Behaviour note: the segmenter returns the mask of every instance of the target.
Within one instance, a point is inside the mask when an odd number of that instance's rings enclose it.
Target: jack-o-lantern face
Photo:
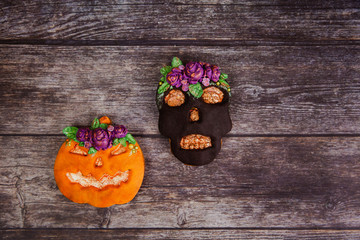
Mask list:
[[[68,198],[77,203],[87,203],[97,207],[107,207],[116,204],[123,204],[129,202],[134,198],[141,186],[144,175],[144,159],[140,147],[130,135],[129,137],[132,143],[126,142],[126,136],[120,141],[113,136],[106,149],[94,150],[91,146],[90,150],[83,145],[78,139],[68,139],[61,147],[59,151],[55,162],[54,169],[55,179],[60,191]],[[92,145],[95,145],[93,141]]]
[[[157,102],[159,109],[159,132],[170,139],[172,152],[182,162],[189,165],[204,165],[209,163],[214,160],[221,148],[222,137],[231,130],[232,125],[229,113],[230,95],[230,90],[229,86],[225,80],[227,76],[222,75],[218,72],[218,68],[206,63],[198,62],[200,63],[190,63],[185,66],[174,67],[165,77],[166,81],[160,83],[157,96]],[[216,79],[212,77],[214,73],[219,74]],[[167,88],[162,87],[167,84]]]

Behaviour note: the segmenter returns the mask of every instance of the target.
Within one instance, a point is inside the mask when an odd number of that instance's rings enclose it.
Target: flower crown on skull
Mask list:
[[[165,66],[159,70],[162,75],[157,91],[157,103],[159,110],[162,106],[163,98],[165,92],[174,88],[181,89],[182,91],[195,98],[199,98],[204,94],[203,87],[213,86],[217,86],[222,88],[226,90],[231,97],[230,87],[226,80],[228,77],[228,75],[220,72],[219,67],[205,62],[189,62],[184,66],[182,62],[178,57],[173,57],[172,61],[171,66]]]

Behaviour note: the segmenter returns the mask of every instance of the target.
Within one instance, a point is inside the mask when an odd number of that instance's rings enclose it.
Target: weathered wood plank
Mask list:
[[[158,46],[104,47],[35,46],[1,45],[0,53],[0,110],[3,114],[0,123],[0,134],[59,134],[64,127],[70,125],[88,125],[94,117],[108,114],[115,122],[125,124],[134,134],[158,134],[158,114],[155,103],[155,92],[160,76],[159,70],[163,64],[168,64],[173,55],[177,55],[186,61],[193,60],[201,60],[220,65],[222,71],[229,74],[233,93],[231,112],[233,123],[232,134],[333,134],[344,133],[351,134],[360,132],[360,67],[359,46],[352,46],[240,47],[162,47]]]
[[[23,209],[24,205],[23,199],[21,194],[17,189],[15,184],[12,186],[5,186],[1,182],[0,189],[1,204],[0,211],[0,228],[4,228],[8,226],[17,227],[23,227],[22,223],[24,222],[23,215],[24,217],[24,213]],[[3,174],[3,170],[2,173],[0,174]],[[16,223],[15,225],[13,224]]]
[[[281,239],[296,240],[300,239],[317,240],[333,240],[346,239],[348,240],[360,238],[360,230],[252,230],[230,229],[226,230],[220,229],[193,229],[195,230],[177,229],[121,229],[112,230],[106,229],[92,230],[78,229],[74,230],[66,229],[44,229],[40,230],[34,229],[10,229],[8,230],[0,230],[0,234],[3,235],[3,239],[73,239],[111,239],[139,239],[143,240],[152,239],[179,239],[183,240],[190,239],[209,239],[213,240],[218,239],[224,240],[225,239]]]
[[[72,203],[59,192],[53,177],[53,166],[57,151],[64,138],[60,137],[1,137],[0,162],[0,180],[2,187],[0,202],[1,210],[10,219],[1,218],[1,227],[6,228],[22,227],[31,228],[95,228],[99,227],[120,228],[209,228],[240,227],[323,228],[358,228],[360,224],[360,168],[358,161],[360,156],[359,137],[286,138],[224,138],[223,148],[218,157],[213,163],[202,167],[190,167],[181,163],[170,153],[167,140],[163,138],[137,138],[145,154],[146,164],[146,172],[143,185],[135,199],[128,204],[115,206],[105,209],[97,209],[90,206]]]
[[[54,39],[111,40],[115,39],[134,40],[142,39],[159,40],[225,40],[306,41],[331,40],[360,40],[359,15],[359,10],[360,5],[358,1],[307,1],[303,4],[296,1],[246,1],[239,3],[235,1],[227,1],[222,4],[218,1],[205,1],[195,4],[189,1],[150,1],[142,1],[138,4],[127,1],[114,2],[58,1],[2,1],[0,7],[1,11],[0,28],[0,39]]]

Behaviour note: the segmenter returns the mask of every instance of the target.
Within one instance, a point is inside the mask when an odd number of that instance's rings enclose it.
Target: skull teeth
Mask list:
[[[180,146],[182,149],[191,150],[203,149],[208,148],[212,146],[211,142],[211,138],[207,136],[205,136],[198,134],[193,134],[185,136],[181,139]]]

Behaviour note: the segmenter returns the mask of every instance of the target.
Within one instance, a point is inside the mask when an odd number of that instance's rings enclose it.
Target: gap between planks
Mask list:
[[[306,138],[311,137],[315,138],[330,137],[360,137],[360,133],[329,133],[325,134],[228,134],[224,136],[224,138],[239,137],[244,137],[257,138],[276,137],[297,138],[301,137]],[[63,134],[0,134],[0,137],[59,137],[64,136]],[[167,138],[159,134],[131,134],[135,137],[150,138]]]
[[[324,40],[300,41],[284,40],[280,41],[258,40],[228,40],[230,39],[218,40],[201,39],[197,40],[149,40],[145,39],[133,40],[79,40],[57,39],[0,39],[0,45],[12,44],[13,45],[33,45],[68,46],[334,46],[332,45],[339,46],[360,45],[360,39],[350,40]]]
[[[360,227],[347,227],[341,228],[337,227],[322,227],[318,228],[314,227],[274,227],[220,227],[216,228],[212,227],[188,228],[183,228],[177,227],[171,228],[167,227],[155,228],[136,228],[132,227],[130,228],[124,227],[126,228],[110,228],[106,229],[86,228],[0,228],[0,231],[8,230],[12,231],[21,230],[42,231],[43,230],[49,231],[58,230],[67,230],[72,231],[81,230],[98,231],[96,230],[108,231],[125,230],[123,231],[140,230],[163,230],[176,231],[183,230],[181,231],[202,230],[240,230],[259,231],[257,230],[264,231],[284,231],[288,230],[293,231],[360,231]]]

